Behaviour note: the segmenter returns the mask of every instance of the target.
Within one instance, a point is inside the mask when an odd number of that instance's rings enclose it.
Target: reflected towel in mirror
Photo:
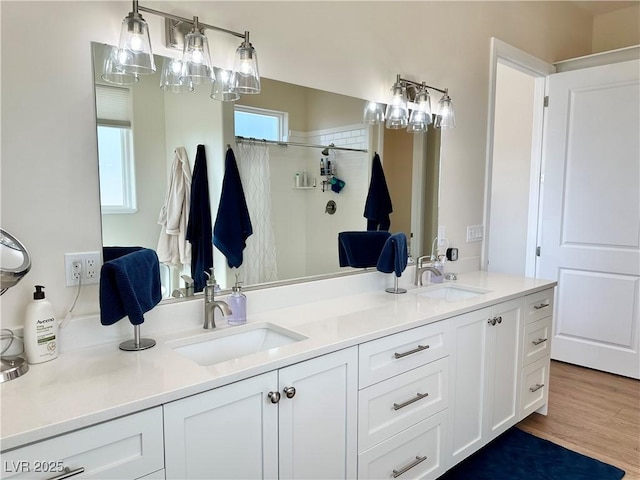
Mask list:
[[[372,170],[370,184],[364,211],[364,217],[368,219],[367,230],[375,230],[388,231],[390,227],[390,220],[389,215],[393,212],[392,204],[379,154],[375,153],[372,163]]]
[[[144,314],[150,310],[159,303],[162,297],[160,280],[159,261],[155,250],[144,248],[103,263],[101,270],[99,299],[101,323],[105,325],[110,325],[127,316],[133,325],[138,325],[144,322]]]
[[[207,280],[205,272],[210,272],[213,265],[213,254],[211,246],[212,238],[212,226],[205,145],[199,144],[197,150],[192,180],[189,216],[187,227],[186,239],[191,243],[191,276],[194,281],[194,291],[199,292],[203,290]]]
[[[348,266],[359,268],[375,267],[381,254],[382,249],[390,235],[390,232],[380,231],[346,231],[339,233],[338,237],[339,255],[339,263],[341,267]]]
[[[376,266],[378,271],[385,273],[395,273],[396,277],[400,277],[403,271],[406,269],[408,261],[407,242],[407,238],[405,234],[401,232],[392,235],[387,239],[383,247]]]
[[[253,232],[252,226],[238,168],[233,150],[228,148],[225,160],[225,169],[219,205],[213,231],[213,243],[225,256],[230,268],[239,267],[243,261],[243,251],[246,246],[246,240]]]

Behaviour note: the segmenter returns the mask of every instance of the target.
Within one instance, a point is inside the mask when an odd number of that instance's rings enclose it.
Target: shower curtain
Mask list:
[[[247,240],[242,269],[241,280],[248,285],[278,280],[274,233],[272,225],[269,156],[269,150],[267,144],[256,144],[238,143],[236,151],[239,171],[254,232]]]

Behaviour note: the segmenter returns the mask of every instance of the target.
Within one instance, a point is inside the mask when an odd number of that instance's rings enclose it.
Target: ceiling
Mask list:
[[[631,6],[640,4],[640,0],[632,1],[592,1],[586,0],[580,1],[574,0],[573,3],[591,12],[594,16],[603,14]]]

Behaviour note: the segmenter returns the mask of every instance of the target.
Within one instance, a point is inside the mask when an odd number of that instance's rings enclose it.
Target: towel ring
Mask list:
[[[144,338],[140,338],[140,325],[134,325],[134,339],[125,341],[120,344],[119,348],[124,351],[138,351],[145,350],[152,347],[156,345],[156,341],[152,339]]]

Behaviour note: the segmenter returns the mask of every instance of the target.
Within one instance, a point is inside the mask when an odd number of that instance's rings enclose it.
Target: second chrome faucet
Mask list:
[[[204,298],[204,318],[203,329],[211,329],[216,328],[215,319],[215,309],[218,308],[223,316],[227,316],[232,314],[232,311],[229,306],[225,301],[215,301],[215,292],[218,287],[215,281],[208,272],[205,272],[208,278],[207,282],[204,288],[203,294]]]

